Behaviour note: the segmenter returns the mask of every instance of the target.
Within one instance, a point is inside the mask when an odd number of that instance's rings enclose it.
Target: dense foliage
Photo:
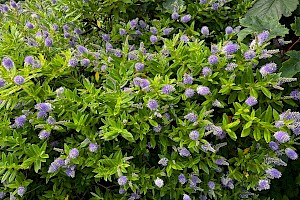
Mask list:
[[[291,58],[287,62],[282,50],[288,43],[282,38],[290,32],[280,21],[281,16],[289,17],[297,7],[297,2],[287,3],[287,10],[278,11],[276,18],[265,12],[263,19],[255,11],[264,1],[236,0],[165,1],[161,0],[51,1],[38,1],[30,0],[23,2],[10,1],[0,6],[0,57],[1,61],[0,74],[0,145],[1,149],[0,170],[0,198],[13,199],[145,199],[239,199],[244,198],[261,199],[276,196],[276,193],[263,193],[273,185],[274,179],[290,180],[287,172],[297,167],[300,113],[295,111],[300,99],[299,84],[294,76],[298,76],[298,53],[291,50],[297,42],[286,51]],[[299,35],[299,20],[297,17],[292,29]],[[290,160],[296,160],[294,165],[290,165]]]

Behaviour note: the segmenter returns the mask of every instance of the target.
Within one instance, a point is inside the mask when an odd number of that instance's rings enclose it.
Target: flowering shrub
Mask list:
[[[287,166],[287,159],[296,160],[298,156],[295,147],[299,133],[300,113],[290,110],[300,99],[299,90],[287,91],[283,89],[296,79],[280,77],[276,63],[263,62],[278,51],[265,49],[270,38],[268,30],[253,34],[250,46],[236,41],[237,30],[229,26],[218,35],[219,43],[209,45],[210,27],[202,25],[198,32],[194,30],[194,17],[187,13],[169,13],[169,19],[143,21],[135,17],[126,23],[115,23],[111,33],[101,34],[101,38],[83,34],[85,27],[80,27],[80,19],[71,19],[74,13],[45,1],[42,6],[31,2],[6,5],[2,5],[0,17],[3,24],[0,29],[1,65],[0,72],[1,146],[2,156],[0,164],[0,198],[17,198],[66,199],[70,198],[99,199],[214,199],[257,198],[261,191],[269,189],[272,181],[281,177],[280,166]],[[180,27],[173,26],[171,19],[176,19]],[[208,1],[214,9],[216,1]],[[202,0],[198,6],[207,5]]]

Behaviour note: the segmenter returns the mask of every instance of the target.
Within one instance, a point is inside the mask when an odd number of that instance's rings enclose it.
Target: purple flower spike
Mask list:
[[[122,37],[123,36],[127,34],[127,31],[125,29],[121,28],[119,29],[119,33]]]
[[[47,37],[45,40],[44,44],[46,45],[44,46],[51,47],[53,44],[53,40],[51,38]]]
[[[195,141],[198,140],[199,136],[199,132],[195,130],[191,131],[189,135],[190,139],[195,140]]]
[[[119,190],[119,194],[125,194],[126,192],[127,191],[123,188],[120,188]]]
[[[144,22],[146,21],[140,20],[139,21],[139,26],[143,29],[145,29],[147,26],[148,25]]]
[[[97,151],[99,146],[97,144],[91,143],[89,145],[89,151],[93,153]]]
[[[218,10],[220,6],[220,4],[218,3],[213,3],[212,6],[213,11],[214,10]]]
[[[186,15],[182,17],[181,18],[181,22],[186,23],[190,21],[191,19],[191,15],[189,14],[187,15]]]
[[[214,55],[211,55],[210,57],[209,55],[208,62],[213,65],[218,63],[218,57]]]
[[[183,79],[183,83],[186,84],[192,84],[193,82],[193,77],[188,74],[184,74]]]
[[[175,89],[173,85],[167,84],[162,88],[162,92],[165,94],[170,94],[170,93],[175,91]]]
[[[211,52],[214,56],[215,55],[220,52],[219,47],[218,45],[214,44],[212,44],[211,47]]]
[[[156,27],[151,27],[150,29],[150,33],[155,34],[153,35],[157,34],[158,31]]]
[[[85,58],[80,61],[81,66],[85,67],[89,66],[90,62],[90,60]]]
[[[294,100],[300,100],[300,92],[297,90],[295,90],[291,92],[290,95]]]
[[[78,62],[75,58],[71,58],[68,63],[68,66],[73,67],[75,67],[78,63]]]
[[[17,128],[23,127],[25,124],[26,120],[27,120],[25,115],[21,115],[21,116],[15,118],[15,124]]]
[[[267,169],[266,172],[271,178],[277,178],[277,179],[281,177],[282,175],[282,173],[276,169],[274,168],[269,168],[271,169]]]
[[[262,43],[266,41],[269,37],[269,33],[270,35],[269,31],[264,31],[262,32],[257,36],[258,40],[258,44],[261,45],[262,45]]]
[[[35,109],[36,109],[40,111],[46,112],[50,112],[52,109],[52,105],[49,103],[39,103],[35,105]]]
[[[58,27],[57,24],[53,24],[52,27],[54,31],[58,31]]]
[[[2,11],[6,13],[9,11],[9,7],[8,6],[4,4],[2,8]]]
[[[158,132],[157,133],[161,131],[162,127],[159,123],[158,126],[154,127],[153,128],[154,132]]]
[[[289,137],[288,133],[282,131],[278,131],[276,132],[275,132],[274,136],[278,142],[283,143],[288,142],[290,139],[290,135]]]
[[[244,53],[244,58],[247,60],[252,60],[256,55],[255,51],[251,50],[248,50],[248,51]]]
[[[41,111],[39,113],[38,111],[37,117],[38,119],[42,118],[46,118],[47,116],[47,112]]]
[[[135,65],[135,69],[138,71],[140,71],[144,69],[144,64],[142,63],[136,63]]]
[[[202,70],[202,75],[203,73],[204,77],[210,76],[212,73],[212,72],[211,68],[207,67],[204,67]]]
[[[189,40],[188,36],[184,35],[183,34],[180,38],[180,41],[183,41],[185,43],[189,42]]]
[[[26,28],[31,29],[35,28],[34,27],[34,25],[30,22],[26,22]]]
[[[151,43],[153,44],[157,42],[158,40],[157,36],[153,35],[151,35],[150,38]]]
[[[11,0],[10,3],[10,5],[11,7],[16,9],[17,7],[17,3],[15,1]]]
[[[223,165],[228,166],[229,164],[226,160],[222,159],[218,159],[214,161],[216,162],[215,163],[218,165]]]
[[[215,188],[215,183],[213,181],[209,181],[208,183],[208,187],[210,190],[214,190]]]
[[[168,35],[172,32],[173,28],[165,28],[163,31],[163,33],[164,35]]]
[[[209,33],[209,28],[207,26],[203,26],[201,29],[201,33],[205,36],[208,36],[210,32]]]
[[[208,95],[211,93],[209,88],[205,86],[198,86],[197,88],[197,92],[198,94],[203,96]]]
[[[184,93],[186,97],[191,98],[193,95],[194,97],[195,91],[193,89],[189,88],[187,88]]]
[[[131,20],[130,23],[129,23],[131,28],[135,28],[138,24],[138,19],[133,19],[135,20]]]
[[[79,53],[84,54],[88,53],[88,51],[85,47],[81,46],[78,46],[77,49]]]
[[[269,181],[267,180],[259,180],[258,186],[259,188],[257,189],[262,190],[266,190],[270,189]]]
[[[14,82],[18,85],[19,85],[23,84],[25,80],[22,76],[18,75],[14,77]]]
[[[223,51],[225,52],[225,55],[231,55],[236,52],[239,48],[239,45],[237,44],[231,43],[233,42],[229,42],[223,47]]]
[[[80,35],[84,32],[83,31],[77,28],[75,28],[74,31],[76,34]]]
[[[277,65],[274,63],[271,63],[267,64],[261,67],[260,72],[262,75],[263,76],[267,76],[267,75],[275,72],[277,68]]]
[[[184,147],[180,149],[179,150],[179,155],[183,157],[187,157],[191,155],[189,151],[189,150]]]
[[[245,102],[248,106],[253,106],[257,104],[258,102],[256,98],[252,96],[251,96],[247,98]]]
[[[54,160],[49,167],[48,172],[48,173],[52,173],[56,172],[59,168],[65,164],[65,160],[60,158],[58,158]]]
[[[183,175],[185,174],[180,174],[178,177],[179,184],[180,182],[182,185],[186,183],[187,181],[185,176]]]
[[[227,35],[231,34],[233,32],[233,28],[229,26],[227,28],[226,26],[225,32]]]
[[[63,30],[66,31],[70,28],[66,25],[63,25]]]
[[[4,87],[6,85],[6,81],[4,79],[0,78],[0,88]]]
[[[157,187],[162,188],[164,185],[164,181],[161,179],[157,177],[157,178],[154,182]]]
[[[172,13],[171,17],[173,20],[177,20],[179,18],[179,14],[177,12],[173,12],[175,13]]]
[[[65,38],[70,38],[72,36],[67,32],[65,30],[64,35]]]
[[[298,159],[298,155],[294,150],[290,148],[286,148],[285,150],[285,154],[291,159],[294,160]]]
[[[118,184],[121,186],[125,185],[127,183],[128,179],[126,176],[120,176],[118,179]]]
[[[273,141],[272,140],[269,144],[269,147],[274,151],[280,150],[279,149],[279,147],[277,143]]]
[[[17,191],[18,195],[22,197],[25,193],[26,191],[25,187],[21,186],[20,186]]]
[[[68,177],[74,178],[75,176],[75,168],[74,170],[75,166],[73,166],[68,168],[67,168],[66,172],[65,172]]]
[[[45,130],[42,130],[39,134],[39,138],[42,140],[46,139],[50,136],[50,132]]]
[[[25,65],[33,65],[34,61],[34,60],[33,56],[26,56],[24,60]]]
[[[107,42],[110,40],[110,36],[107,34],[103,34],[102,37],[103,40]]]
[[[158,107],[158,105],[157,101],[153,99],[149,99],[147,105],[147,107],[151,110],[156,110]]]
[[[168,164],[168,159],[166,158],[161,158],[158,163],[159,164],[163,166],[167,166]]]
[[[191,197],[189,195],[185,194],[183,196],[183,200],[191,200]]]
[[[51,116],[49,116],[47,120],[47,123],[50,125],[55,125],[56,121],[55,118],[54,118]]]
[[[198,118],[197,115],[196,115],[192,112],[188,114],[183,117],[191,122],[196,122]]]
[[[70,150],[69,155],[70,158],[73,159],[77,157],[78,157],[79,153],[78,149],[74,148]]]
[[[183,117],[191,122],[196,122],[198,118],[197,115],[196,115],[192,112],[190,113],[188,113],[188,114]]]
[[[14,68],[14,64],[13,60],[9,57],[5,57],[2,59],[2,63],[6,70],[9,71],[9,70]]]

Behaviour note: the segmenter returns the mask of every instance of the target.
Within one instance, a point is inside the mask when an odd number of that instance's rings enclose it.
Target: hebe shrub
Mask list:
[[[277,50],[267,50],[269,32],[252,33],[253,37],[250,45],[236,42],[236,31],[225,34],[221,33],[217,36],[223,39],[213,45],[206,42],[212,33],[207,33],[210,27],[204,28],[201,34],[193,30],[194,21],[189,19],[188,13],[181,13],[180,27],[173,27],[170,19],[154,20],[145,20],[146,26],[134,17],[127,23],[114,24],[112,33],[95,40],[95,32],[85,34],[85,27],[80,27],[80,18],[73,20],[69,11],[60,4],[52,7],[51,2],[46,1],[39,4],[28,2],[17,6],[2,6],[1,16],[0,43],[1,66],[0,70],[1,128],[1,197],[32,199],[37,197],[41,199],[146,199],[225,199],[258,198],[260,191],[269,189],[273,179],[282,177],[280,169],[287,164],[288,158],[294,160],[299,156],[294,150],[299,130],[300,113],[288,109],[300,99],[297,89],[291,93],[282,90],[295,79],[281,78],[275,63],[261,63],[264,58],[272,56]]]

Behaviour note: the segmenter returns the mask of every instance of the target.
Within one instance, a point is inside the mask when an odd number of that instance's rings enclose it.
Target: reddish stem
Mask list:
[[[285,52],[290,51],[296,44],[300,42],[300,38],[298,38],[298,40],[293,43]]]

